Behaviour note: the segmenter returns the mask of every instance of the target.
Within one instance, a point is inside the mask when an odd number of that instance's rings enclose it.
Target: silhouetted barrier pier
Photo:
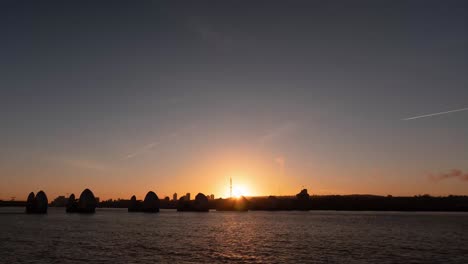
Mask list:
[[[129,206],[128,207],[128,212],[139,212],[154,213],[159,212],[160,205],[160,201],[157,195],[153,191],[149,191],[145,197],[144,201],[136,200],[136,196],[134,195],[131,197]]]
[[[29,194],[26,201],[0,201],[0,207],[26,207],[25,212],[29,214],[43,214],[47,213],[48,205],[48,200],[46,195],[43,191],[39,191],[36,196],[33,191]]]
[[[199,212],[208,212],[210,208],[209,205],[208,199],[204,194],[200,193],[198,193],[193,201],[189,200],[188,199],[187,201],[185,197],[180,198],[178,203],[177,206],[177,211],[182,212],[186,211]]]
[[[95,213],[95,209],[97,206],[97,202],[95,197],[93,193],[89,189],[85,189],[81,194],[79,199],[77,200],[75,199],[75,195],[73,194],[70,195],[68,202],[66,206],[66,212],[69,213]]]
[[[43,214],[47,213],[48,205],[48,200],[46,195],[43,191],[39,191],[36,196],[32,191],[29,195],[27,199],[26,206],[26,213],[33,214]]]

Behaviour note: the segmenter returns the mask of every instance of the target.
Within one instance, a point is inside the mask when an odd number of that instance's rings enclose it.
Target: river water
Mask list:
[[[177,212],[173,210],[162,210],[159,214],[129,213],[123,209],[100,209],[93,215],[66,214],[63,208],[49,208],[48,215],[27,215],[22,213],[23,208],[0,208],[0,263],[193,263],[398,263],[468,263],[468,213],[360,212],[313,211],[307,212],[213,212],[205,213]]]

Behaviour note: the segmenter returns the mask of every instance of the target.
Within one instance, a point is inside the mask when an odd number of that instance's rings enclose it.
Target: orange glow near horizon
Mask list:
[[[0,181],[0,200],[10,200],[13,196],[17,200],[26,200],[28,193],[43,190],[51,201],[60,195],[69,196],[72,192],[77,196],[86,188],[92,190],[95,196],[102,200],[113,199],[129,199],[133,195],[142,200],[148,191],[153,191],[162,199],[167,196],[171,199],[174,192],[181,196],[191,192],[193,198],[198,192],[208,195],[214,194],[216,198],[230,198],[230,186],[229,179],[232,177],[233,197],[247,196],[292,195],[299,193],[302,188],[307,188],[310,194],[326,195],[333,194],[365,194],[410,196],[423,193],[434,195],[465,194],[466,192],[458,182],[439,182],[428,180],[426,175],[406,179],[405,184],[401,185],[401,175],[418,175],[419,171],[403,168],[391,171],[391,167],[371,168],[349,165],[343,167],[337,166],[338,163],[301,163],[284,155],[282,159],[263,149],[246,146],[233,147],[220,150],[214,146],[211,148],[201,149],[193,159],[179,159],[179,157],[168,157],[169,162],[163,166],[149,162],[154,159],[149,152],[146,161],[132,160],[99,166],[83,166],[91,162],[76,162],[48,159],[34,167],[26,167],[19,169],[15,167],[2,167]],[[319,157],[311,156],[310,160],[320,160]],[[359,175],[359,181],[355,180],[355,175]],[[17,181],[29,177],[27,181]]]

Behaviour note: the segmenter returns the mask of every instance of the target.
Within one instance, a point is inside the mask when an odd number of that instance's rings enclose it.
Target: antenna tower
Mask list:
[[[232,198],[232,177],[230,177],[230,198]]]

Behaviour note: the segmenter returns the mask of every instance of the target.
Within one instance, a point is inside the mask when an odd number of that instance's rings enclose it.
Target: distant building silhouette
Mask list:
[[[68,199],[64,196],[59,196],[57,197],[52,201],[50,205],[54,207],[65,207],[67,205]]]
[[[178,196],[177,193],[174,193],[173,195],[173,199],[171,200],[176,201],[177,201]]]
[[[299,194],[296,195],[296,198],[300,200],[305,200],[309,199],[310,196],[309,195],[307,189],[302,189]]]
[[[307,191],[307,189],[302,189],[301,192],[296,195],[297,201],[295,201],[294,205],[294,209],[299,210],[310,210],[310,197]]]
[[[185,198],[188,202],[189,201],[191,200],[191,196],[190,193],[186,193]]]

